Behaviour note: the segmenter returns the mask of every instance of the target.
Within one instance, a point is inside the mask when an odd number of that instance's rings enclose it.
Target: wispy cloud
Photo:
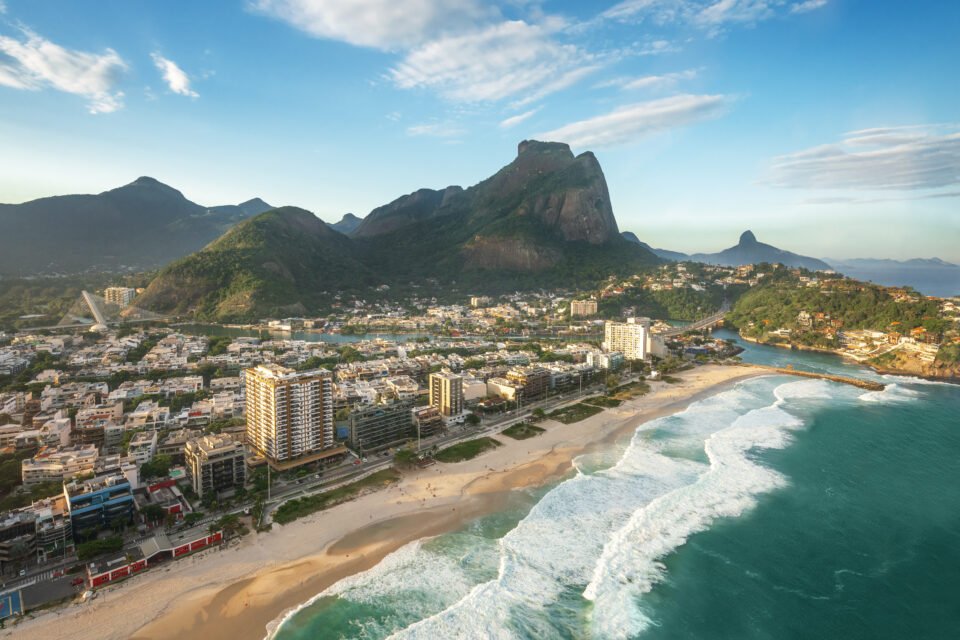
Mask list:
[[[417,137],[422,136],[448,139],[453,138],[457,138],[467,133],[467,130],[461,126],[451,123],[444,122],[442,123],[425,123],[411,126],[406,129],[408,135]]]
[[[401,57],[387,71],[386,77],[396,87],[409,90],[424,89],[434,92],[449,101],[458,103],[489,102],[512,99],[519,105],[528,104],[574,84],[597,68],[597,62],[586,51],[562,41],[568,25],[564,19],[544,13],[537,4],[523,5],[525,11],[534,21],[506,20],[496,5],[478,0],[248,0],[253,11],[279,19],[313,36],[396,53]]]
[[[463,28],[495,13],[476,0],[251,0],[250,5],[254,11],[279,19],[313,36],[346,42],[355,45],[386,50],[404,49],[418,46],[443,34]]]
[[[811,189],[894,190],[936,189],[960,184],[960,128],[954,125],[879,128],[850,132],[838,143],[824,145],[774,158],[766,183],[779,187]]]
[[[790,12],[795,14],[809,12],[823,7],[827,5],[829,0],[806,0],[790,6]]]
[[[651,75],[632,78],[618,78],[602,83],[597,86],[612,86],[619,87],[624,90],[645,90],[671,88],[681,81],[695,78],[699,71],[695,69],[689,69],[683,71],[657,75]]]
[[[623,106],[609,113],[569,124],[554,130],[539,134],[537,138],[566,142],[572,146],[595,148],[615,146],[632,142],[649,135],[717,117],[725,111],[731,100],[725,95],[696,95],[684,94],[666,98]]]
[[[169,89],[173,92],[177,94],[194,98],[200,97],[198,93],[191,89],[189,76],[173,61],[164,57],[158,53],[152,53],[151,56],[156,67],[160,72]]]
[[[726,26],[736,24],[751,25],[770,19],[780,14],[801,13],[819,8],[827,4],[828,0],[624,0],[600,14],[605,19],[627,22],[648,21],[658,25],[678,24],[702,29],[711,34],[720,33]]]
[[[0,35],[0,85],[22,90],[39,90],[47,88],[85,97],[88,102],[88,110],[92,113],[109,113],[122,108],[124,94],[115,88],[127,65],[114,50],[108,49],[99,54],[69,49],[56,44],[27,29],[21,29],[23,39]]]
[[[437,39],[413,50],[389,72],[390,77],[397,86],[404,89],[423,88],[433,89],[449,100],[460,102],[495,101],[526,94],[521,103],[529,103],[531,94],[537,99],[571,85],[595,68],[589,55],[573,46],[560,44],[552,39],[553,28],[546,26],[529,24],[523,21],[508,21],[494,24],[478,31]]]
[[[538,107],[527,111],[507,118],[499,123],[499,127],[505,129],[513,127],[527,120],[537,113],[543,107]]]

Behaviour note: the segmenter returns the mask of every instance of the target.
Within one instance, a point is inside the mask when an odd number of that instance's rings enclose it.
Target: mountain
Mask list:
[[[40,273],[156,267],[197,250],[218,237],[237,222],[271,207],[257,198],[242,204],[208,208],[192,202],[175,189],[149,177],[141,177],[130,184],[95,195],[68,195],[43,198],[20,204],[0,204],[0,274],[30,275]]]
[[[738,244],[718,253],[708,254],[694,254],[689,257],[692,261],[729,266],[763,263],[779,263],[789,267],[800,267],[815,271],[820,270],[831,270],[831,266],[820,260],[800,255],[759,242],[751,231],[747,230],[740,237]]]
[[[339,222],[328,225],[335,230],[345,235],[350,235],[359,227],[363,220],[352,213],[346,213]]]
[[[575,156],[567,144],[535,141],[521,141],[516,158],[488,179],[466,189],[454,185],[441,190],[421,189],[372,211],[352,236],[366,263],[379,272],[407,280],[442,275],[472,286],[522,287],[546,285],[572,278],[595,278],[659,262],[654,254],[620,237],[601,166],[591,151]]]
[[[315,311],[328,306],[334,290],[359,290],[376,283],[400,286],[430,278],[446,286],[459,285],[477,292],[498,292],[563,284],[569,286],[592,285],[612,274],[627,274],[662,261],[648,250],[624,239],[618,231],[602,170],[595,156],[588,152],[575,156],[566,144],[523,141],[515,159],[491,177],[470,188],[421,189],[373,210],[348,237],[303,210],[286,208],[268,212],[244,222],[207,247],[163,270],[138,299],[138,306],[167,314],[190,314],[209,319],[240,319]]]
[[[637,244],[645,248],[657,256],[666,260],[677,262],[689,260],[689,256],[683,253],[659,248],[654,248],[644,242],[640,241],[638,237],[632,232],[624,231],[621,235],[629,241]]]
[[[374,284],[372,273],[354,258],[351,241],[309,212],[295,207],[283,207],[259,215],[237,225],[220,238],[203,249],[164,268],[137,299],[138,306],[177,315],[194,315],[201,318],[229,321],[267,316],[300,315],[317,308],[338,290],[360,288]]]
[[[836,259],[826,258],[826,262],[832,265],[835,270],[854,279],[869,281],[886,286],[909,286],[924,294],[943,297],[960,295],[960,266],[936,258],[924,259],[913,259],[902,261],[886,259]]]

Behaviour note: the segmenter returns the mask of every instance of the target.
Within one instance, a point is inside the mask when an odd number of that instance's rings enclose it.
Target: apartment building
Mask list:
[[[245,479],[245,458],[243,446],[226,434],[217,434],[190,440],[185,444],[184,455],[188,476],[195,492],[201,497],[211,493],[215,495],[223,491],[243,486]]]
[[[245,370],[247,443],[276,468],[289,468],[332,455],[334,444],[334,407],[332,374],[324,369],[299,372],[274,364],[266,364]]]
[[[453,416],[460,415],[464,409],[463,380],[462,376],[447,372],[436,372],[429,375],[429,391],[430,405],[439,410],[443,416]]]
[[[603,344],[604,351],[610,352],[617,351],[622,352],[625,359],[630,360],[642,360],[648,356],[648,338],[650,330],[650,318],[628,318],[626,322],[620,322],[606,321],[605,326],[605,338]]]

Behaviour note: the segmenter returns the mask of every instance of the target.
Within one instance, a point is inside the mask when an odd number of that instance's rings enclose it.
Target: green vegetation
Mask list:
[[[295,499],[283,503],[274,513],[273,520],[280,524],[286,524],[300,518],[347,501],[369,492],[387,487],[399,481],[400,477],[394,469],[387,469],[375,473],[361,480],[327,492]]]
[[[960,363],[960,343],[955,342],[948,344],[942,344],[937,354],[935,362],[947,365],[955,365]]]
[[[682,379],[677,377],[668,375],[665,375],[660,379],[664,382],[668,384],[676,384],[682,382]]]
[[[727,320],[740,329],[745,336],[763,339],[769,330],[784,328],[793,330],[790,341],[810,346],[834,346],[825,340],[822,334],[799,327],[797,318],[802,310],[810,313],[821,312],[830,316],[831,320],[846,330],[863,329],[882,331],[894,329],[903,334],[920,325],[930,332],[940,334],[949,327],[949,322],[939,317],[939,306],[936,300],[929,300],[918,294],[910,300],[896,300],[887,289],[873,284],[844,280],[826,288],[808,287],[794,279],[788,272],[771,281],[744,294],[734,306]]]
[[[144,478],[161,478],[167,476],[172,465],[172,458],[168,455],[161,454],[156,456],[150,461],[142,465],[140,469],[140,475]]]
[[[79,544],[77,547],[77,556],[79,560],[84,561],[91,559],[103,554],[117,552],[123,549],[123,539],[119,536],[113,536],[108,538],[93,540]]]
[[[545,431],[545,429],[534,426],[526,422],[520,422],[509,427],[501,432],[501,434],[517,440],[525,440],[539,435]]]
[[[650,391],[650,385],[644,381],[637,381],[622,385],[615,390],[612,397],[618,400],[623,401],[628,400],[635,397],[644,395]]]
[[[416,465],[418,458],[417,453],[409,449],[400,449],[394,456],[394,463],[399,468],[410,468]]]
[[[595,396],[583,400],[583,403],[603,408],[614,408],[619,407],[622,401],[614,397],[606,396]]]
[[[580,402],[580,403],[556,410],[547,415],[551,418],[565,424],[571,424],[586,419],[603,411],[602,407]]]
[[[503,445],[494,438],[486,437],[482,437],[475,439],[466,441],[442,450],[434,456],[437,461],[447,463],[454,463],[469,460],[474,458],[489,450]]]

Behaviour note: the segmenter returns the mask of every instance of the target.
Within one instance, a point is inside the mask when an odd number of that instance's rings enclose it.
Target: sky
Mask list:
[[[360,215],[418,188],[474,184],[514,159],[517,142],[529,138],[567,142],[575,153],[595,151],[605,172],[619,226],[654,246],[689,252],[723,250],[748,228],[762,241],[816,257],[938,257],[960,264],[960,3],[953,0],[580,0],[459,0],[0,0],[0,202],[16,203],[50,195],[103,192],[147,174],[175,187],[195,202],[211,206],[260,197],[274,205],[298,205],[334,222],[348,211]]]

